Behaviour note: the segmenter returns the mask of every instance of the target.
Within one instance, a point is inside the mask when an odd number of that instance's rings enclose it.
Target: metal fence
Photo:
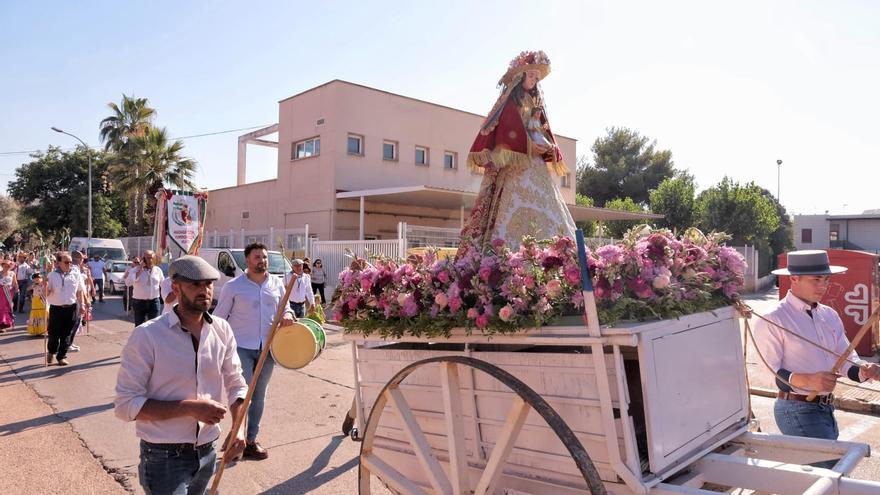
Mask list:
[[[125,248],[127,254],[130,258],[134,256],[141,256],[145,250],[153,250],[155,246],[153,236],[138,236],[136,237],[126,237],[118,238],[122,243]]]
[[[341,241],[321,241],[314,238],[309,244],[308,254],[311,260],[321,259],[327,277],[326,284],[326,293],[330,294],[338,283],[338,274],[352,262],[352,256],[367,257],[374,255],[379,255],[396,258],[402,257],[405,250],[400,239],[383,240]]]

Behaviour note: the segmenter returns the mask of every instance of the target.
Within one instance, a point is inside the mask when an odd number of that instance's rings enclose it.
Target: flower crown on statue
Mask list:
[[[518,75],[530,70],[537,70],[539,74],[539,80],[547,76],[550,72],[550,60],[544,51],[539,50],[537,51],[523,51],[511,61],[507,71],[499,82],[499,85],[509,85]]]

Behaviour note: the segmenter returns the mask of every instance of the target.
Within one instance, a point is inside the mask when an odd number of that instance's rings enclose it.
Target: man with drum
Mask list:
[[[213,314],[229,321],[234,333],[245,379],[251,383],[262,349],[268,339],[270,330],[279,305],[284,305],[285,311],[280,327],[294,324],[294,314],[284,300],[285,287],[279,278],[268,273],[268,249],[263,243],[253,243],[245,247],[245,256],[247,267],[245,273],[226,283],[223,287]],[[254,386],[253,398],[248,409],[245,457],[261,460],[268,458],[268,451],[259,444],[256,440],[264,407],[267,387],[273,371],[274,361],[270,353],[267,357],[257,382]]]
[[[779,390],[774,409],[776,423],[783,434],[837,440],[838,428],[833,413],[833,390],[840,375],[857,382],[880,378],[880,366],[862,361],[853,350],[846,356],[849,362],[833,370],[839,355],[848,349],[849,343],[840,317],[834,309],[820,303],[828,288],[832,274],[846,272],[846,267],[830,266],[827,252],[816,250],[789,252],[787,268],[775,270],[772,274],[790,276],[791,290],[765,317],[775,324],[759,319],[756,325],[755,338],[758,348],[777,377],[776,384]],[[811,341],[837,354],[827,352],[806,341]],[[818,393],[814,398],[809,397],[812,392]],[[834,465],[833,461],[822,465]]]

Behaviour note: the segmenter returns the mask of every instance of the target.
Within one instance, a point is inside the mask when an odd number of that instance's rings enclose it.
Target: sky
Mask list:
[[[694,174],[700,191],[728,176],[742,183],[752,181],[778,195],[790,213],[852,214],[880,207],[880,143],[877,120],[880,115],[880,2],[852,1],[568,1],[394,2],[329,0],[325,2],[286,2],[164,1],[0,2],[0,184],[5,188],[18,166],[30,160],[25,151],[45,149],[50,145],[72,148],[76,141],[49,129],[58,126],[98,148],[98,125],[123,94],[147,98],[157,111],[156,125],[166,127],[172,137],[185,137],[185,154],[199,161],[198,186],[212,189],[236,184],[237,136],[248,131],[222,132],[277,123],[279,100],[337,78],[484,115],[497,98],[496,84],[510,60],[522,50],[544,49],[552,61],[552,73],[541,83],[554,132],[578,139],[577,153],[590,159],[592,143],[610,127],[628,127],[656,141],[657,148],[671,150],[676,167]],[[276,151],[252,146],[248,150],[248,182],[275,177]]]

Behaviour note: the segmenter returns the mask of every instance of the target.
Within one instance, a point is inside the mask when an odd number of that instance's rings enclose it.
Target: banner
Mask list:
[[[157,244],[157,251],[163,253],[167,247],[168,238],[186,254],[197,254],[203,237],[205,214],[206,216],[207,192],[193,193],[189,192],[160,190],[157,194],[156,224],[155,233]]]

